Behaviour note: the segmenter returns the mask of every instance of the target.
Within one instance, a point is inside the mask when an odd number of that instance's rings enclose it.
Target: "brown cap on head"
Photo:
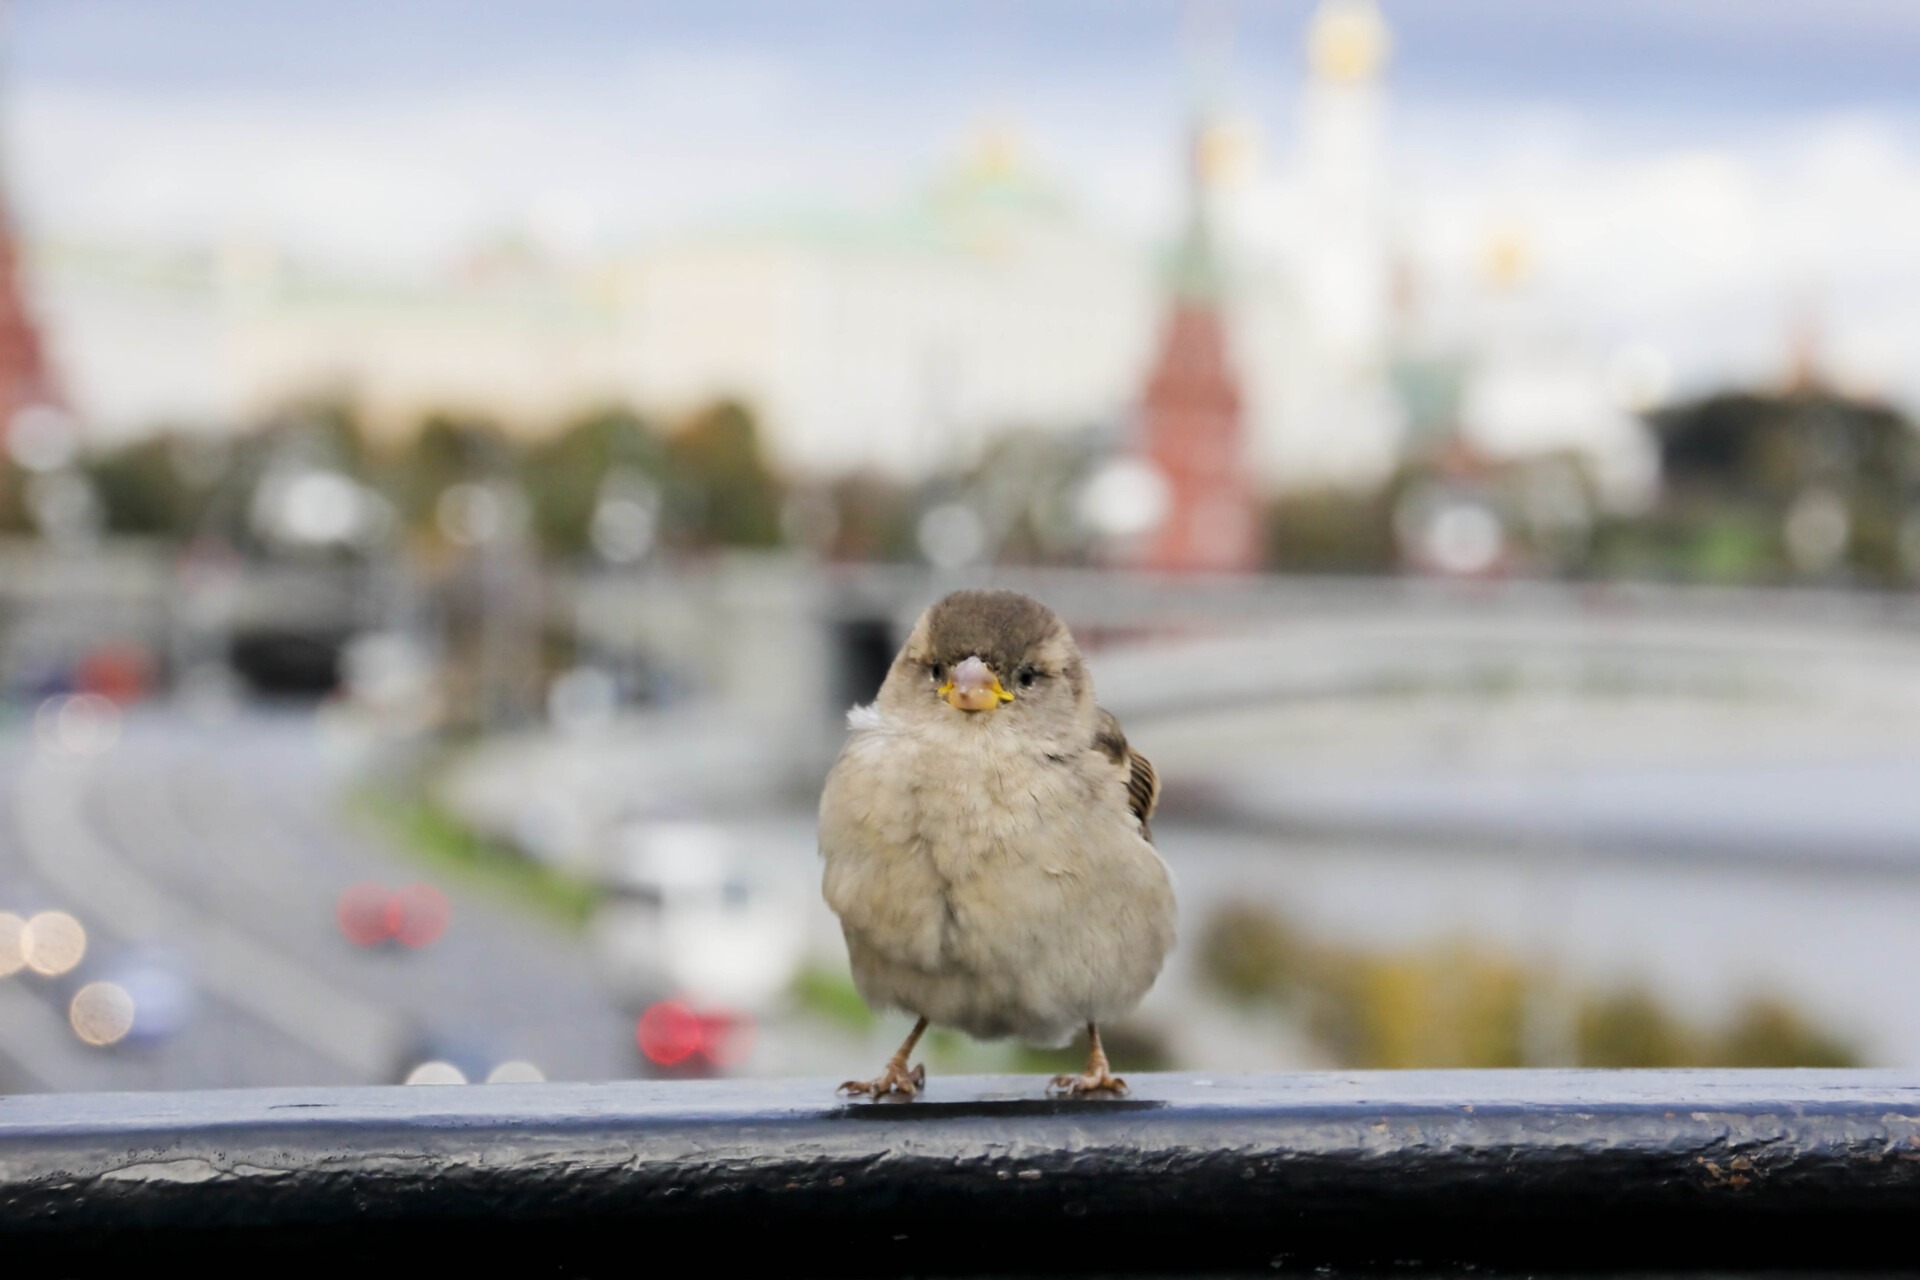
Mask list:
[[[969,589],[952,593],[934,605],[927,615],[927,642],[932,660],[953,664],[977,655],[997,672],[1007,676],[1046,639],[1065,632],[1064,625],[1050,609],[1030,597],[1012,591]]]

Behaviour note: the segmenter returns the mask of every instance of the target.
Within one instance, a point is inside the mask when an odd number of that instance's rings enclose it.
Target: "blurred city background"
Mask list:
[[[1920,13],[1900,0],[1561,0],[708,4],[15,0],[0,69],[0,1091],[865,1072],[906,1027],[864,1010],[819,893],[812,810],[851,705],[870,697],[913,616],[955,585],[1008,584],[1054,604],[1089,649],[1098,690],[1166,781],[1156,836],[1182,890],[1182,947],[1146,1005],[1109,1038],[1119,1068],[1920,1064],[1920,81]],[[935,1034],[932,1070],[1039,1070],[1066,1058]]]

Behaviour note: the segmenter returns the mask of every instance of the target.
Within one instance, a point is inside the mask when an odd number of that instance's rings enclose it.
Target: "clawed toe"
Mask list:
[[[1074,1097],[1088,1095],[1126,1096],[1129,1092],[1127,1084],[1123,1079],[1103,1071],[1076,1075],[1065,1074],[1054,1077],[1048,1086],[1048,1094],[1055,1096]]]
[[[908,1101],[925,1089],[925,1065],[916,1065],[909,1071],[896,1064],[890,1064],[879,1077],[867,1081],[851,1080],[839,1086],[837,1092],[843,1096],[856,1097],[864,1096],[878,1100],[895,1094]]]

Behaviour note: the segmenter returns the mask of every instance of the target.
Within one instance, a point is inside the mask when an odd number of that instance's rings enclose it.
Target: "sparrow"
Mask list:
[[[931,1023],[980,1037],[1062,1045],[1083,1025],[1090,1041],[1085,1072],[1053,1078],[1048,1093],[1124,1095],[1127,1084],[1110,1072],[1098,1026],[1133,1009],[1152,985],[1175,942],[1175,901],[1170,872],[1151,842],[1149,825],[1160,787],[1149,760],[1130,748],[1115,717],[1098,706],[1085,660],[1064,623],[1039,601],[1007,590],[962,590],[939,600],[918,619],[872,703],[848,712],[849,735],[825,785],[818,815],[824,898],[840,920],[856,988],[871,1007],[912,1013],[918,1022],[878,1077],[842,1084],[844,1095],[911,1098],[925,1088],[924,1066],[907,1067],[915,1045]]]

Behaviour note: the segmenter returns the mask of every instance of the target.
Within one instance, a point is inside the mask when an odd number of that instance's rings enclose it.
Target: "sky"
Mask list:
[[[884,210],[912,195],[985,126],[1017,128],[1034,161],[1093,218],[1146,241],[1165,234],[1178,214],[1180,137],[1193,91],[1180,33],[1197,21],[1234,32],[1212,92],[1262,139],[1263,182],[1283,183],[1298,106],[1307,0],[1180,5],[1169,0],[1029,0],[675,4],[603,0],[250,3],[239,0],[12,0],[5,63],[4,167],[11,200],[32,236],[181,249],[257,238],[339,271],[429,273],[492,237],[525,231],[560,251],[585,251],[765,208]],[[1600,342],[1660,341],[1696,382],[1758,375],[1777,355],[1789,311],[1819,311],[1839,365],[1862,385],[1920,403],[1920,373],[1905,366],[1920,323],[1920,157],[1920,5],[1898,0],[1382,0],[1393,32],[1391,156],[1409,241],[1464,262],[1490,227],[1521,225],[1537,246],[1543,282]]]

